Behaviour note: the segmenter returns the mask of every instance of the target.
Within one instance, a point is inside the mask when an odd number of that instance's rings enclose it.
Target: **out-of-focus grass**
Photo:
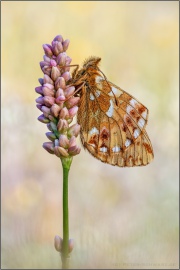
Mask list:
[[[2,3],[2,198],[2,269],[41,269],[45,268],[56,269],[60,268],[60,259],[53,246],[54,234],[62,235],[62,207],[61,203],[62,187],[62,171],[60,161],[43,150],[41,145],[45,140],[46,127],[35,119],[39,116],[34,100],[37,96],[33,90],[38,84],[37,79],[42,76],[38,63],[42,58],[43,53],[41,44],[50,42],[58,33],[71,40],[68,53],[73,59],[73,64],[80,64],[87,56],[94,55],[102,57],[101,68],[110,80],[129,92],[149,108],[150,114],[147,130],[154,146],[155,160],[148,167],[123,169],[106,165],[96,160],[83,150],[80,155],[74,158],[70,174],[69,193],[70,237],[75,239],[75,247],[71,256],[72,268],[134,268],[159,269],[178,268],[178,55],[178,2],[172,1],[98,2],[31,2],[3,2]]]

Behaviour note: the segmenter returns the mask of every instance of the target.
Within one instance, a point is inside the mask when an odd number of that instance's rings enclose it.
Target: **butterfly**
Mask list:
[[[71,82],[76,88],[76,95],[80,96],[79,110],[77,116],[77,122],[81,125],[80,135],[81,141],[85,149],[87,149],[91,155],[105,163],[122,167],[130,167],[147,165],[152,161],[154,156],[151,142],[145,129],[148,119],[148,109],[136,99],[125,91],[108,80],[99,67],[99,63],[102,59],[98,57],[91,57],[85,61],[81,70],[78,65],[73,72]]]

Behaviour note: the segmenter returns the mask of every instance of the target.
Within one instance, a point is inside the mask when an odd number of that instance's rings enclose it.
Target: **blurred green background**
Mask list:
[[[74,158],[70,172],[69,193],[70,237],[75,239],[75,247],[71,255],[71,268],[152,269],[173,269],[178,268],[178,150],[178,57],[178,9],[179,3],[175,1],[135,1],[109,2],[97,1],[93,2],[15,1],[10,2],[2,1],[2,124],[2,229],[2,269],[59,269],[61,265],[60,257],[54,248],[54,235],[62,235],[62,171],[61,164],[57,157],[48,154],[42,147],[43,141],[48,141],[45,135],[47,127],[36,120],[40,113],[35,104],[36,95],[34,88],[39,85],[38,80],[42,75],[39,64],[43,56],[42,44],[51,42],[58,33],[71,40],[68,54],[75,64],[81,64],[86,57],[93,55],[102,57],[101,68],[109,80],[129,92],[149,108],[150,114],[147,129],[154,148],[155,158],[151,164],[145,167],[125,169],[104,164],[95,159],[82,149],[81,154]]]

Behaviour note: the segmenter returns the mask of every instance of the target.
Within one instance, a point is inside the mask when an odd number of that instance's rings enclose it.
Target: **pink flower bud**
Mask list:
[[[42,105],[40,104],[36,104],[36,106],[41,112]]]
[[[50,120],[55,123],[56,121],[55,117],[50,114],[48,117],[49,119]]]
[[[49,65],[49,63],[45,61],[42,61],[39,63],[42,70],[43,66],[44,67]]]
[[[54,122],[50,122],[50,124],[52,131],[57,131],[57,127],[55,123]]]
[[[45,114],[43,114],[39,116],[38,119],[39,121],[46,124],[50,122],[50,120],[43,115]]]
[[[49,76],[45,74],[44,77],[44,84],[49,83],[47,84],[52,84],[54,87],[54,82],[53,81]]]
[[[49,124],[48,122],[47,127],[50,131],[54,131],[53,130],[50,123]]]
[[[56,46],[57,46],[58,52],[58,54],[57,55],[62,52],[63,52],[63,46],[61,42],[58,42]]]
[[[64,120],[64,122],[63,129],[61,130],[66,131],[67,130],[69,126],[66,120]]]
[[[64,66],[66,62],[67,54],[64,52],[61,53],[57,56],[56,61],[59,66]]]
[[[54,85],[49,83],[44,83],[43,87],[46,87],[52,90],[54,90]]]
[[[52,89],[53,87],[51,84],[44,84],[43,88],[42,86],[44,96],[47,96],[54,97],[55,92],[54,89]],[[48,87],[47,85],[48,85],[52,86],[52,88]]]
[[[58,147],[59,153],[60,151],[61,156],[66,157],[70,156],[69,155],[67,151],[63,148],[62,147]]]
[[[44,81],[44,79],[40,78],[38,80],[41,85],[43,85]]]
[[[62,130],[62,129],[64,125],[64,121],[66,120],[61,119],[58,121],[57,128],[59,132]]]
[[[50,110],[53,115],[53,116],[58,117],[59,113],[61,109],[61,107],[56,104],[53,104]]]
[[[66,85],[65,81],[63,77],[58,77],[55,82],[55,86],[56,90],[60,88],[63,89],[65,89]]]
[[[56,98],[59,96],[63,95],[64,97],[64,90],[60,88],[59,87],[57,91],[56,92],[56,96],[55,94]]]
[[[61,35],[58,35],[52,40],[55,41],[63,42],[63,37]]]
[[[59,151],[58,146],[55,146],[54,149],[54,154],[58,157],[59,157],[60,159],[61,155]]]
[[[80,153],[81,149],[80,147],[76,145],[77,146],[73,146],[68,149],[68,152],[70,156],[74,156]]]
[[[66,39],[63,43],[63,48],[65,52],[68,48],[70,41],[71,40]]]
[[[42,86],[39,86],[35,88],[36,93],[43,95],[43,93]]]
[[[51,48],[52,47],[48,44],[43,44],[43,48],[46,55],[50,57],[53,55]]]
[[[42,106],[42,109],[41,110],[43,113],[50,114],[50,108],[46,107],[47,106]]]
[[[46,96],[42,99],[44,99],[44,103],[47,107],[51,107],[55,102],[55,98],[54,97]]]
[[[77,137],[80,131],[80,125],[79,124],[75,124],[71,126],[68,131],[68,134],[71,138],[73,136]]]
[[[75,106],[67,111],[69,111],[69,117],[72,118],[75,116],[78,110],[78,108],[79,107]]]
[[[46,132],[46,134],[47,138],[51,140],[52,141],[54,141],[56,138],[55,134],[52,132]]]
[[[62,108],[64,109],[61,109],[59,116],[61,119],[64,119],[68,117],[69,116],[68,109],[65,107]]]
[[[80,97],[73,97],[69,98],[66,102],[66,105],[68,109],[73,107],[76,108],[74,106],[78,104],[80,99]]]
[[[51,59],[52,58],[47,57],[49,56],[44,55],[43,58],[45,62],[50,63]]]
[[[69,65],[70,65],[70,64],[72,60],[68,55],[66,58],[66,63],[64,64]]]
[[[60,252],[62,251],[63,240],[62,239],[60,236],[56,235],[54,239],[54,246],[57,251]]]
[[[68,66],[69,66],[72,60],[69,56],[66,57],[66,61],[65,65]],[[64,71],[70,71],[70,67],[66,67],[65,69],[64,67]]]
[[[71,96],[73,96],[73,95],[75,91],[75,87],[73,86],[69,87],[67,87],[64,91],[65,97],[68,98]]]
[[[76,140],[75,136],[72,136],[69,141],[69,147],[75,146],[76,144]]]
[[[39,97],[35,100],[37,102],[35,103],[44,104],[44,97],[41,96]]]
[[[63,95],[61,95],[56,98],[56,103],[60,104],[59,103],[61,104],[61,103],[65,101],[65,96]]]
[[[61,43],[62,42],[54,41],[52,43],[52,50],[55,56],[56,54],[56,57],[59,53],[63,52],[63,47]]]
[[[68,157],[69,155],[65,149],[61,147],[57,146],[55,146],[54,151],[55,155],[59,157]]]
[[[51,73],[51,77],[54,81],[60,76],[60,72],[58,68],[53,66],[52,69]]]
[[[53,66],[57,66],[57,64],[55,60],[51,59],[50,61],[50,65]]]
[[[42,69],[43,73],[48,75],[49,77],[51,74],[51,67],[47,66],[44,66]]]
[[[69,141],[66,135],[62,134],[61,136],[60,134],[59,141],[59,145],[62,147],[67,149],[69,146]]]
[[[71,75],[70,72],[67,71],[65,72],[61,75],[65,80],[66,82],[71,79]]]
[[[54,146],[53,142],[47,142],[43,143],[43,148],[49,152],[49,153],[54,154]]]
[[[48,107],[44,106],[42,106],[41,111],[43,112],[44,116],[48,118],[50,113],[50,109]]]
[[[71,253],[74,247],[74,240],[73,239],[69,239],[69,253]]]
[[[68,125],[67,121],[65,119],[61,119],[58,121],[57,128],[59,132],[61,132],[67,130],[69,126]]]

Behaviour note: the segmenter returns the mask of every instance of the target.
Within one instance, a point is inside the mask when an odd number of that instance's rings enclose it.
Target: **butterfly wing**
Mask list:
[[[84,86],[82,90],[79,112],[78,113],[78,121],[81,126],[81,140],[84,147],[95,157],[106,163],[123,167],[129,167],[146,165],[152,161],[153,157],[153,151],[151,143],[145,129],[148,117],[148,109],[133,97],[123,90],[115,85],[109,82],[101,76],[96,76],[94,83]]]

